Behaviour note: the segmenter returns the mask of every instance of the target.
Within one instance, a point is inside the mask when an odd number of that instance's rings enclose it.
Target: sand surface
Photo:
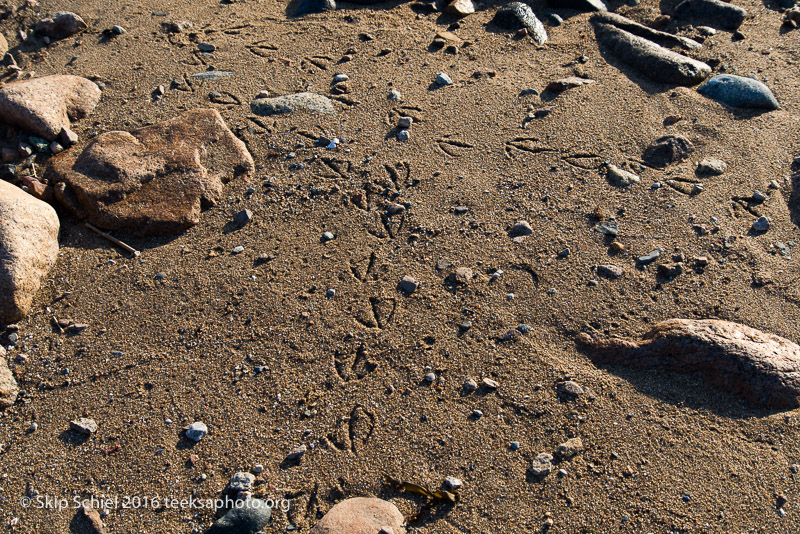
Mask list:
[[[337,11],[292,20],[281,2],[44,0],[0,22],[25,72],[77,74],[103,83],[103,97],[93,115],[73,125],[80,136],[141,127],[198,107],[215,107],[256,159],[255,179],[229,182],[218,205],[204,212],[198,225],[177,236],[142,239],[115,234],[143,252],[134,259],[63,212],[59,262],[46,280],[8,358],[25,396],[0,416],[0,523],[11,532],[68,533],[75,511],[20,507],[27,488],[49,496],[143,496],[216,498],[234,473],[263,463],[261,493],[292,501],[289,513],[276,510],[267,532],[307,532],[332,505],[349,496],[380,496],[412,516],[424,500],[383,485],[383,473],[438,488],[447,475],[463,479],[460,504],[426,511],[408,526],[411,533],[539,532],[551,513],[554,532],[798,532],[800,425],[794,412],[765,411],[709,387],[698,376],[596,367],[573,343],[578,332],[636,338],[658,321],[676,317],[725,319],[800,341],[800,291],[797,254],[781,255],[774,244],[800,241],[790,178],[798,148],[800,89],[796,75],[800,30],[787,31],[774,1],[735,0],[750,13],[739,40],[720,30],[693,57],[715,63],[715,73],[754,74],[773,90],[782,109],[767,113],[734,112],[697,94],[695,89],[658,84],[601,56],[587,15],[568,11],[542,48],[488,24],[499,2],[459,20],[418,3],[342,4]],[[109,533],[202,533],[214,519],[212,511],[114,508],[104,520]],[[336,96],[337,115],[254,116],[249,104],[262,89],[276,95],[307,91],[329,95],[334,74],[347,73],[350,93]],[[42,48],[20,43],[18,32],[58,9],[74,11],[86,19],[90,30]],[[664,170],[643,166],[642,153],[653,140],[667,134],[682,134],[696,145],[691,157]],[[585,449],[541,482],[526,473],[532,459],[579,435]],[[575,74],[597,81],[550,98],[520,93]],[[646,24],[675,4],[645,0],[635,8],[612,3],[619,13]],[[635,172],[642,181],[624,190],[610,185],[601,169],[605,161]],[[68,422],[81,416],[93,417],[100,429],[88,441],[75,440]],[[624,251],[615,253],[594,225],[615,217]],[[722,177],[696,178],[696,162],[718,157],[729,165]],[[673,281],[660,278],[655,267],[683,253],[687,269]],[[554,386],[568,374],[587,391],[576,400],[560,399]],[[449,29],[459,38],[457,55],[430,46],[436,33]],[[209,436],[192,447],[180,434],[194,420],[208,424]],[[61,335],[52,326],[52,316],[90,325],[81,335]],[[495,379],[500,389],[463,395],[462,382]],[[469,267],[476,276],[463,288],[445,282],[456,267]],[[521,218],[530,222],[534,233],[516,244],[507,232]],[[616,281],[598,277],[592,267],[613,263],[627,272]],[[285,456],[300,443],[310,447],[299,465],[280,467]],[[211,82],[190,78],[210,66],[234,74]],[[395,140],[398,117],[414,117],[408,142]],[[497,337],[523,323],[533,328],[515,342],[503,343]],[[638,269],[634,258],[659,248],[665,252],[657,263]],[[751,236],[750,227],[759,214],[772,219],[769,232]],[[234,213],[250,209],[255,218],[241,229],[231,226]],[[193,30],[168,35],[162,23],[192,21]],[[406,274],[421,283],[411,296],[396,289]],[[319,137],[343,140],[335,151],[314,145]],[[551,106],[551,114],[522,124],[528,112]],[[769,195],[763,205],[747,206],[754,189]],[[117,23],[128,32],[110,39],[101,33]],[[403,215],[385,216],[393,202],[409,205]],[[432,85],[439,71],[453,78],[451,87]],[[197,52],[200,42],[214,44],[213,58]],[[694,270],[692,258],[707,256],[708,267]],[[779,494],[789,499],[782,516],[775,504]],[[704,184],[702,193],[691,195],[692,181]],[[402,92],[401,102],[388,99],[391,89]],[[30,358],[23,364],[12,363],[20,351]],[[161,84],[166,95],[152,99]]]

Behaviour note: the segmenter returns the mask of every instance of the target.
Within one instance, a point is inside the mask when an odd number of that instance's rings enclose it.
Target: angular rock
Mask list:
[[[186,429],[185,434],[186,438],[195,442],[199,442],[208,435],[208,426],[201,422],[194,422]]]
[[[294,463],[300,462],[300,461],[306,453],[307,449],[306,445],[299,445],[290,451],[290,453],[286,456],[284,460],[285,462]]]
[[[310,534],[375,534],[385,527],[390,527],[395,534],[405,534],[406,531],[404,527],[405,520],[402,514],[393,503],[376,498],[357,497],[344,500],[335,505],[310,532]]]
[[[237,502],[223,517],[219,519],[207,530],[205,534],[254,534],[262,530],[269,522],[271,518],[271,509],[268,502],[259,499],[251,498],[246,500]]]
[[[723,174],[727,168],[727,164],[722,160],[714,158],[707,158],[700,161],[696,169],[696,174],[703,176],[717,176]]]
[[[465,16],[471,14],[475,12],[475,7],[472,0],[452,0],[447,6],[446,11],[451,14],[459,16]]]
[[[685,50],[696,50],[702,48],[701,44],[691,39],[656,30],[638,23],[621,15],[611,12],[606,12],[602,13],[598,13],[592,16],[592,21],[606,23],[648,40],[663,47],[670,48],[681,48]]]
[[[583,444],[580,436],[575,438],[572,438],[561,444],[556,448],[555,455],[561,459],[570,459],[583,450]]]
[[[321,13],[325,11],[333,11],[337,9],[337,6],[335,0],[303,0],[298,4],[293,16],[297,17],[308,14]]]
[[[680,161],[689,156],[694,150],[694,146],[689,140],[682,136],[678,135],[668,135],[657,139],[645,150],[643,158],[646,163],[654,167],[662,168]]]
[[[699,373],[712,385],[735,394],[757,405],[776,408],[791,409],[800,406],[800,346],[784,338],[743,325],[714,319],[707,320],[673,319],[656,324],[640,341],[617,339],[598,339],[582,333],[576,342],[585,349],[594,363],[601,365],[620,365],[683,373]]]
[[[548,3],[551,7],[562,9],[573,9],[578,11],[587,12],[597,11],[602,12],[607,11],[608,8],[602,0],[549,0]]]
[[[402,291],[410,294],[416,291],[419,286],[419,282],[417,282],[415,278],[409,275],[405,275],[398,285],[398,288]]]
[[[556,389],[558,393],[569,396],[576,397],[583,395],[585,391],[577,382],[570,380],[561,382],[557,382]]]
[[[606,166],[606,174],[607,178],[612,185],[619,187],[626,187],[639,182],[640,178],[636,175],[630,172],[617,167],[611,163]]]
[[[694,25],[703,25],[718,29],[735,30],[739,28],[743,22],[747,14],[745,10],[732,4],[718,0],[685,0],[675,8],[674,17],[680,20],[688,22]]]
[[[29,312],[35,295],[39,289],[42,281],[56,262],[59,248],[58,237],[60,226],[58,216],[52,207],[5,181],[0,180],[0,324],[9,324],[21,319]]]
[[[474,275],[472,270],[467,267],[458,267],[448,278],[450,282],[455,284],[462,285],[467,285],[472,279]]]
[[[312,113],[329,114],[336,114],[336,109],[330,99],[324,96],[318,94],[307,92],[293,94],[276,97],[261,98],[254,100],[251,104],[251,109],[255,114],[266,116],[303,111]]]
[[[86,435],[90,435],[97,432],[98,428],[97,423],[92,419],[82,417],[76,420],[70,421],[70,428],[78,433]]]
[[[56,184],[56,198],[77,215],[104,229],[121,231],[135,235],[175,234],[198,223],[202,207],[213,206],[222,194],[223,184],[238,176],[250,177],[254,171],[253,160],[243,142],[235,137],[216,110],[199,109],[187,112],[174,119],[130,132],[114,131],[102,134],[89,142],[82,151],[74,150],[66,151],[51,159],[48,174],[51,182]]]
[[[521,2],[512,2],[498,9],[492,22],[502,28],[509,30],[517,30],[523,28],[527,30],[537,44],[542,45],[548,38],[546,30],[541,22],[536,16],[530,6]]]
[[[0,60],[8,51],[8,45],[7,41],[5,37],[1,32],[0,35]]]
[[[13,82],[0,86],[0,121],[15,126],[51,141],[55,141],[63,128],[69,129],[71,120],[79,120],[92,112],[100,100],[101,92],[96,84],[84,78],[70,75],[54,75]]]
[[[772,92],[765,84],[751,78],[727,74],[721,74],[713,77],[697,89],[698,93],[729,107],[740,108],[774,110],[779,109],[779,104]]]
[[[597,272],[598,276],[609,279],[614,280],[622,277],[625,273],[624,269],[612,264],[605,264],[597,266]]]
[[[602,21],[602,19],[593,18],[595,32],[598,43],[608,50],[620,61],[634,68],[644,75],[657,82],[681,85],[694,85],[703,81],[711,74],[711,68],[706,64],[663,47],[654,42]]]
[[[0,411],[13,405],[17,398],[19,391],[17,383],[12,373],[8,367],[5,357],[6,352],[5,349],[0,346]]]
[[[80,16],[71,12],[58,12],[40,21],[34,28],[37,36],[45,36],[53,40],[63,39],[86,30],[88,26]]]
[[[77,532],[81,532],[83,534],[106,534],[106,531],[98,511],[89,506],[83,505],[78,510],[75,517],[75,525],[78,529]]]
[[[531,463],[529,470],[532,475],[537,478],[544,478],[552,472],[553,464],[552,466],[553,457],[551,454],[545,453],[540,453]]]
[[[247,491],[251,490],[256,478],[254,474],[246,472],[236,472],[232,477],[228,485],[228,489],[233,492]]]
[[[546,89],[553,92],[562,92],[569,89],[596,83],[596,81],[591,79],[574,76],[556,80],[549,83]]]

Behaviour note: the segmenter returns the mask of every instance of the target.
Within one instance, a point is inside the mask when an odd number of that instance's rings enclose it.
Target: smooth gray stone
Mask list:
[[[526,28],[537,44],[542,45],[548,38],[547,33],[542,23],[535,15],[530,6],[521,2],[513,2],[500,8],[493,19],[493,23],[505,29],[514,30]]]
[[[297,17],[308,14],[321,13],[325,11],[333,11],[337,9],[337,6],[335,0],[303,0],[298,4],[293,16]]]
[[[549,0],[548,3],[551,7],[566,9],[572,9],[585,12],[600,11],[607,11],[608,9],[604,2],[601,0]]]
[[[636,69],[646,76],[657,82],[689,86],[702,82],[711,74],[711,69],[707,64],[682,55],[672,51],[644,38],[603,22],[595,22],[595,31],[598,42],[624,63]]]
[[[690,21],[693,25],[704,25],[719,29],[735,30],[742,24],[747,14],[745,10],[735,5],[717,0],[686,0],[676,7],[674,15],[678,19]]]
[[[245,501],[239,501],[236,506],[232,508],[221,518],[214,523],[206,532],[206,534],[254,534],[262,529],[269,523],[271,516],[271,510],[264,501],[252,498]]]
[[[335,114],[336,110],[329,98],[315,93],[305,92],[275,97],[255,99],[251,104],[251,110],[256,114],[265,116],[288,113],[296,111],[305,111],[314,113],[329,114]]]
[[[773,110],[779,109],[779,104],[770,89],[762,83],[751,78],[727,74],[721,74],[713,77],[697,89],[698,93],[706,97],[728,106],[738,108],[760,109]]]
[[[685,37],[673,35],[665,32],[658,31],[635,22],[627,18],[612,12],[606,12],[604,13],[598,13],[592,16],[592,21],[606,23],[653,42],[661,46],[669,48],[682,48],[686,50],[694,50],[702,48],[702,45],[696,41]]]

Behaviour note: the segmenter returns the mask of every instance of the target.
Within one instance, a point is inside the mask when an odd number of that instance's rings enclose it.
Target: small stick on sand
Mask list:
[[[137,258],[141,253],[129,245],[121,241],[102,231],[89,223],[85,223],[86,227],[91,230],[127,251],[134,255]]]

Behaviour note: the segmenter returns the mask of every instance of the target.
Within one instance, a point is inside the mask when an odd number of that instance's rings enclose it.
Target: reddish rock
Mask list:
[[[24,317],[30,309],[34,296],[39,289],[42,281],[55,263],[58,253],[58,234],[60,226],[56,212],[51,206],[35,198],[19,188],[7,182],[0,180],[0,324],[12,323]]]
[[[99,227],[135,235],[175,234],[198,223],[202,207],[214,206],[222,193],[223,184],[238,176],[250,177],[254,171],[253,160],[243,142],[235,137],[216,110],[200,109],[187,112],[174,119],[130,132],[114,131],[103,134],[88,142],[83,150],[71,149],[51,158],[47,176],[55,186],[56,199],[80,217]]]
[[[63,128],[69,129],[71,120],[81,119],[92,112],[100,100],[101,92],[98,86],[89,80],[77,76],[67,75],[53,75],[44,77],[13,82],[0,86],[0,120],[51,141],[55,140]]]
[[[335,505],[310,532],[310,534],[376,534],[383,528],[390,527],[395,534],[405,534],[406,530],[403,526],[405,520],[403,516],[394,504],[377,498],[358,497],[345,500]]]
[[[577,343],[586,349],[591,359],[600,365],[625,365],[641,368],[701,374],[708,382],[721,389],[729,391],[757,405],[779,408],[795,408],[800,406],[800,346],[784,338],[735,323],[718,320],[673,319],[656,324],[640,341],[617,339],[597,339],[582,333],[578,338]]]
[[[49,203],[53,203],[53,188],[32,176],[25,176],[20,179],[21,185],[25,187],[28,193],[38,199]]]

